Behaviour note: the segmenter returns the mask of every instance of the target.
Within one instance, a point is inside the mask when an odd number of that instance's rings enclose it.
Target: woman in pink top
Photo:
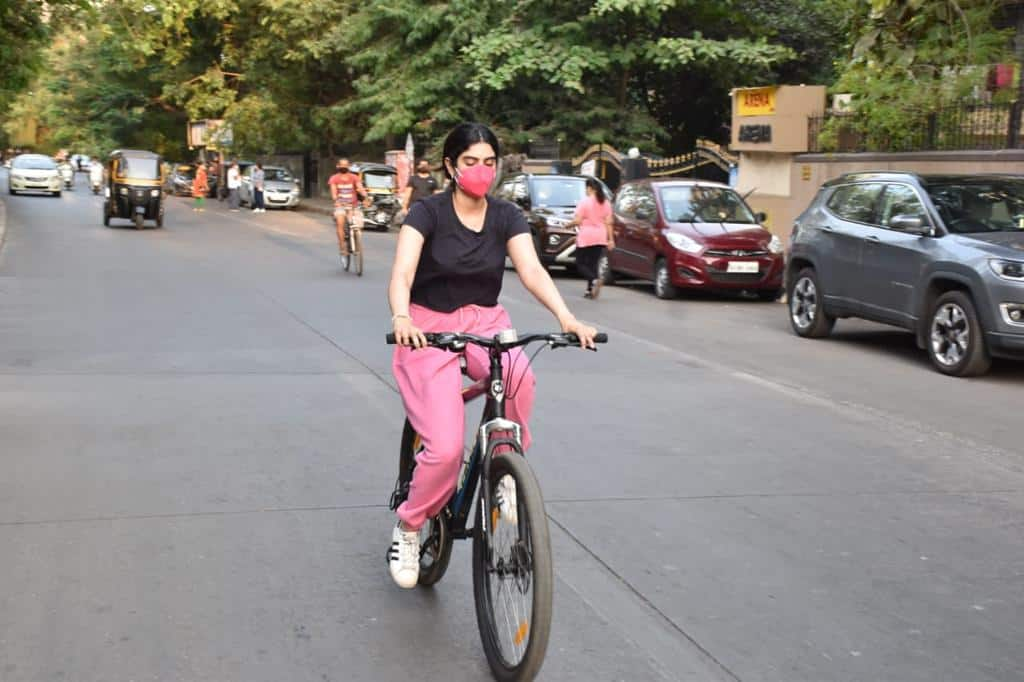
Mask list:
[[[615,249],[613,229],[612,210],[610,203],[605,195],[603,186],[595,179],[589,177],[586,181],[586,196],[577,206],[574,219],[569,225],[578,225],[576,259],[577,268],[587,281],[587,290],[583,297],[595,299],[598,297],[601,285],[598,270],[598,264],[606,248]]]

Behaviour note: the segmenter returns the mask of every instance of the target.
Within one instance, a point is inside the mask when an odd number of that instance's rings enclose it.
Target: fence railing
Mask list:
[[[992,150],[1024,148],[1024,131],[1022,127],[1023,102],[1002,104],[961,104],[945,106],[926,112],[905,112],[893,117],[893,126],[881,125],[856,112],[827,114],[819,117],[809,117],[808,138],[809,150],[813,152],[880,152]]]

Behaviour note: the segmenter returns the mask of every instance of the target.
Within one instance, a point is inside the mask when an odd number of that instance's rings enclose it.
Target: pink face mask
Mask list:
[[[476,198],[480,198],[484,197],[494,180],[496,175],[496,169],[492,166],[488,166],[482,163],[477,164],[456,172],[456,181],[459,187],[469,195]]]

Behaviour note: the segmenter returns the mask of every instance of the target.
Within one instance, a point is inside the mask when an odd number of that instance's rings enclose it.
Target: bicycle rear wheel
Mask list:
[[[443,509],[440,514],[428,520],[420,532],[420,568],[418,586],[431,587],[442,579],[449,565],[453,543],[446,513]],[[421,447],[420,438],[406,419],[403,434],[400,454],[399,473],[391,503],[392,510],[396,510],[407,497],[409,487],[416,464],[416,455]]]
[[[477,619],[484,651],[493,674],[499,681],[530,680],[537,675],[544,661],[549,638],[552,610],[553,575],[548,526],[540,489],[535,477],[525,459],[520,454],[503,454],[491,458],[488,480],[481,483],[490,491],[490,509],[482,510],[487,520],[479,519],[473,535],[473,580]],[[515,492],[516,522],[511,524],[502,517],[497,500],[497,486],[504,476],[511,477]],[[484,496],[480,495],[480,507],[484,507]]]

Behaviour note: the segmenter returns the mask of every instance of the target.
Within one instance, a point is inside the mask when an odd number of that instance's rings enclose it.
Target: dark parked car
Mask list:
[[[517,203],[525,213],[542,263],[546,266],[556,265],[570,267],[575,264],[576,228],[566,227],[573,218],[576,206],[585,196],[586,176],[562,175],[548,175],[521,173],[506,177],[498,185],[494,192],[498,197]],[[612,197],[612,192],[605,187],[607,196]]]
[[[765,216],[753,212],[734,190],[719,183],[690,180],[642,180],[625,184],[620,188],[614,203],[614,228],[616,249],[609,251],[601,267],[602,278],[608,284],[619,274],[653,280],[658,298],[674,298],[680,289],[749,290],[765,300],[777,300],[782,293],[784,268],[783,246],[780,240],[761,225]]]
[[[909,173],[878,172],[849,174],[827,183],[795,223],[787,269],[790,321],[795,333],[808,338],[829,335],[837,318],[860,317],[909,329],[940,372],[956,376],[978,375],[988,370],[991,356],[1024,357],[1024,176],[920,175]]]

